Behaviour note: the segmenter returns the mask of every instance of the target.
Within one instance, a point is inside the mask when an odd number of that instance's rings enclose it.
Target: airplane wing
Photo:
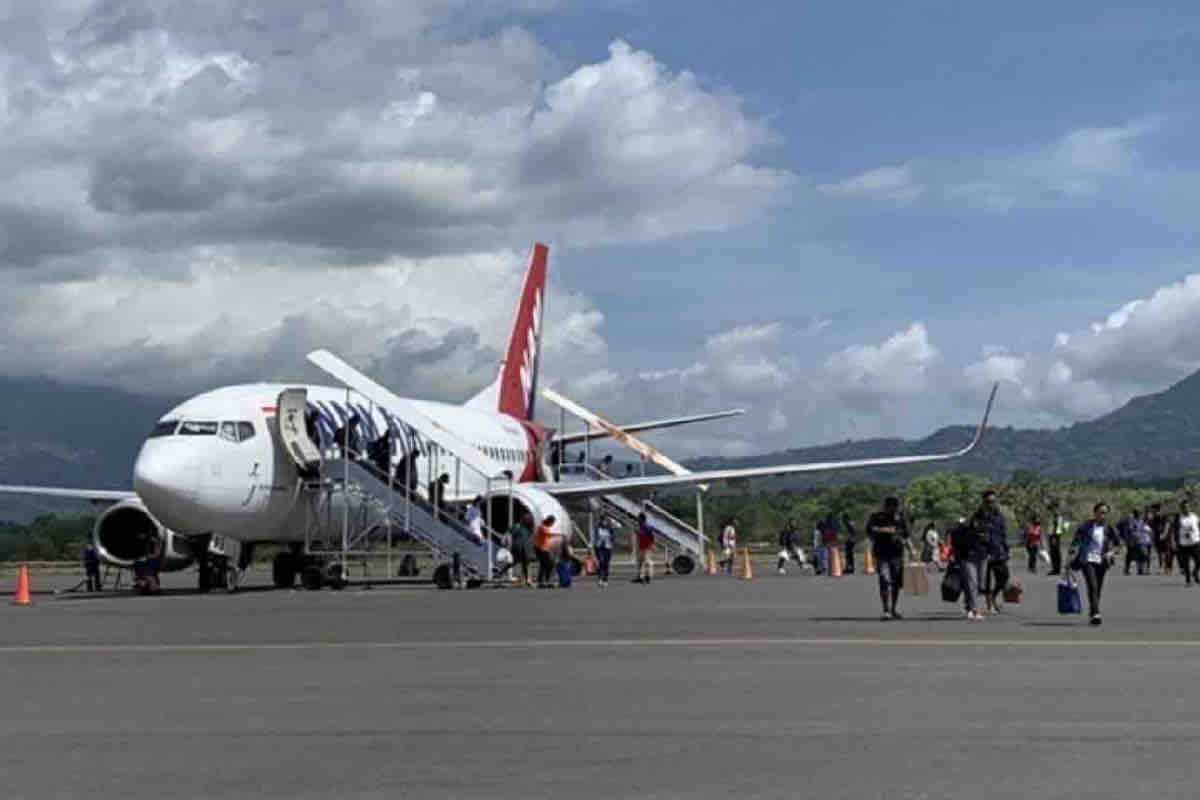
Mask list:
[[[81,500],[99,504],[108,504],[121,502],[126,500],[137,499],[136,493],[132,491],[112,490],[92,490],[34,486],[12,485],[0,485],[0,494],[15,494]]]
[[[952,460],[969,454],[979,443],[987,426],[998,387],[992,389],[983,418],[972,440],[961,449],[943,453],[888,457],[847,461],[817,462],[738,469],[710,470],[683,475],[663,475],[572,483],[538,483],[536,487],[556,497],[565,498],[581,498],[598,495],[671,489],[695,485],[744,480],[758,478],[881,467],[892,467]]]
[[[738,416],[745,413],[744,409],[732,409],[724,411],[635,423],[634,424],[614,426],[627,433],[637,433],[663,429]],[[566,445],[571,445],[608,438],[612,435],[609,431],[599,427],[591,426],[587,433],[561,433],[553,438],[552,442]]]

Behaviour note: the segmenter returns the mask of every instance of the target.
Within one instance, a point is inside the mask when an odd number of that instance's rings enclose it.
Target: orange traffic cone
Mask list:
[[[753,579],[753,572],[749,549],[747,546],[742,553],[744,553],[743,566],[741,578],[747,580]]]
[[[843,557],[841,551],[835,547],[830,547],[830,555],[831,575],[834,577],[841,577],[843,574]]]
[[[718,572],[715,554],[711,548],[706,551],[707,560],[706,567],[706,575],[716,575]]]
[[[865,552],[865,570],[867,575],[874,575],[876,572],[875,560],[872,551],[868,548]]]
[[[597,573],[597,564],[595,558],[590,554],[588,554],[585,559],[584,564],[584,574],[590,576]]]
[[[32,604],[30,589],[29,571],[27,564],[22,564],[19,568],[17,579],[16,590],[14,595],[13,604],[18,605],[27,606]]]

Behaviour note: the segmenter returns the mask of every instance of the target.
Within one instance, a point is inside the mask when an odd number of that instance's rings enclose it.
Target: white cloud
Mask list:
[[[893,335],[878,345],[854,345],[832,355],[825,361],[825,372],[836,395],[854,407],[877,410],[927,390],[930,371],[939,359],[939,352],[929,340],[928,333],[923,323],[915,321],[910,327]]]
[[[785,195],[794,177],[753,163],[772,135],[766,123],[745,113],[739,99],[618,40],[595,64],[566,65],[530,33],[514,26],[494,31],[496,19],[544,11],[553,3],[420,0],[411,3],[233,2],[162,4],[101,1],[30,6],[0,33],[0,168],[7,190],[0,207],[0,266],[7,290],[0,300],[0,370],[176,393],[248,378],[285,377],[301,370],[306,346],[330,345],[405,391],[459,398],[489,380],[518,289],[525,249],[534,238],[552,242],[555,259],[592,244],[649,240],[733,227],[757,215]],[[548,303],[546,362],[588,366],[598,391],[608,368],[602,316],[587,299],[553,285]],[[730,380],[774,386],[780,379],[768,364],[750,359],[728,368]]]
[[[857,199],[879,199],[903,203],[911,202],[921,196],[925,188],[915,180],[910,164],[890,166],[883,166],[870,170],[835,183],[824,184],[819,187],[821,191],[830,196]]]
[[[1190,275],[1178,282],[1158,289],[1148,297],[1135,299],[1118,307],[1105,318],[1077,331],[1058,331],[1048,353],[1014,354],[999,348],[986,351],[981,359],[964,367],[963,379],[968,390],[978,391],[995,380],[1019,388],[1015,403],[1051,423],[1090,418],[1110,411],[1139,394],[1158,391],[1200,369],[1200,334],[1196,325],[1200,317],[1200,275]]]

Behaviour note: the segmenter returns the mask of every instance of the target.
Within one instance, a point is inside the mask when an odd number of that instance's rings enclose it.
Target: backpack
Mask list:
[[[654,529],[648,525],[639,527],[637,535],[638,547],[643,550],[649,549],[653,547],[655,543]]]

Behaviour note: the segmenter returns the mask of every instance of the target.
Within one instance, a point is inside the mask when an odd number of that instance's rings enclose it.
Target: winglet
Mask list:
[[[971,452],[980,442],[987,428],[999,387],[999,381],[993,384],[985,410],[984,414],[973,439],[966,447],[959,451],[958,455],[965,455]]]

